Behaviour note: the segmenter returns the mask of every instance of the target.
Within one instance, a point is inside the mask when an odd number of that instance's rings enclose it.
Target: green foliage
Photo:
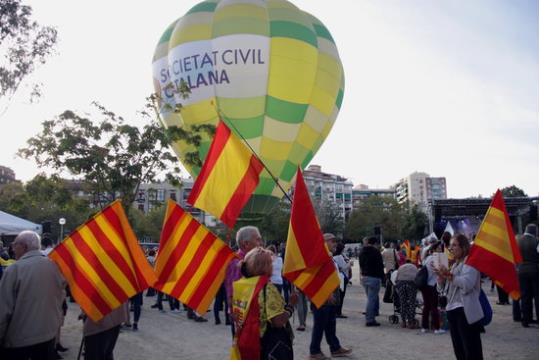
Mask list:
[[[262,215],[262,219],[257,223],[253,223],[252,225],[258,226],[262,236],[266,244],[277,243],[285,243],[287,239],[290,216],[290,204],[288,200],[281,200],[278,205],[274,207],[271,213]]]
[[[381,226],[384,241],[393,241],[401,238],[403,225],[406,214],[405,210],[395,199],[386,197],[372,196],[362,201],[358,208],[352,212],[348,221],[345,234],[347,238],[351,239],[355,242],[360,242],[363,237],[374,235],[374,226]]]
[[[12,183],[5,185],[0,188],[0,209],[7,212],[39,224],[45,221],[51,221],[51,232],[54,239],[60,237],[60,226],[57,221],[62,217],[66,219],[64,230],[64,236],[86,221],[93,211],[89,206],[88,201],[80,198],[75,198],[71,193],[65,181],[55,176],[49,177],[43,174],[39,174],[27,183],[23,185],[19,183]]]
[[[504,197],[527,197],[528,195],[521,189],[514,185],[512,185],[501,189],[501,191]]]
[[[313,204],[321,229],[323,233],[331,233],[339,237],[343,234],[344,226],[344,220],[342,216],[343,209],[336,204],[331,202],[316,202]]]
[[[426,214],[419,209],[417,205],[414,205],[410,210],[406,212],[403,226],[402,231],[402,239],[417,240],[421,239],[425,237],[425,231],[428,227],[428,218]]]
[[[121,117],[110,111],[100,104],[94,103],[98,113],[94,118],[88,118],[68,110],[51,120],[44,121],[42,132],[27,141],[28,147],[19,150],[18,155],[27,159],[34,159],[39,166],[52,168],[58,173],[67,172],[82,179],[90,186],[90,190],[94,196],[93,204],[103,207],[120,196],[126,211],[130,209],[141,183],[153,182],[157,176],[164,173],[168,180],[177,186],[179,170],[177,157],[169,150],[170,141],[162,129],[145,110],[141,115],[146,124],[141,128],[129,124]]]
[[[162,227],[166,210],[166,206],[162,205],[153,208],[145,214],[141,211],[133,208],[129,214],[129,219],[135,233],[140,241],[149,242],[159,242]]]
[[[409,208],[400,204],[393,198],[375,196],[371,196],[363,201],[357,209],[353,211],[347,224],[346,232],[346,236],[358,242],[364,237],[374,235],[374,227],[380,225],[384,241],[394,241],[408,239],[412,241],[416,241],[421,239],[425,236],[424,232],[428,225],[428,219],[426,214],[421,211],[419,207],[415,205]]]
[[[213,125],[209,124],[201,124],[197,125],[185,125],[181,127],[175,126],[168,127],[164,130],[166,135],[170,142],[182,141],[186,144],[192,146],[194,150],[185,152],[182,156],[182,160],[187,165],[196,168],[202,168],[202,161],[198,149],[201,143],[203,133],[207,134],[211,139],[214,135],[217,128]],[[161,107],[170,111],[180,114],[183,107],[181,103],[176,104],[174,108],[162,99],[159,94],[153,93],[148,99],[148,103],[147,107],[153,109],[156,117],[160,119],[159,108]],[[173,92],[183,99],[187,99],[190,93],[190,89],[185,81],[182,80],[180,86],[178,87],[171,83],[168,86],[174,87]]]
[[[22,4],[20,0],[0,0],[0,55],[3,59],[0,63],[0,98],[10,97],[17,91],[23,80],[32,74],[38,64],[44,64],[48,56],[53,52],[57,39],[57,32],[55,28],[47,26],[41,26],[31,18],[33,8]],[[34,85],[31,96],[40,96],[40,91],[38,85]]]

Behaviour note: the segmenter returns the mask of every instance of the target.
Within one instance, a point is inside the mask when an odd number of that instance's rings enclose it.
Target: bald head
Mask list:
[[[21,257],[26,253],[33,250],[39,250],[41,245],[40,236],[36,232],[32,231],[23,231],[17,236],[12,244],[13,251],[17,260]]]

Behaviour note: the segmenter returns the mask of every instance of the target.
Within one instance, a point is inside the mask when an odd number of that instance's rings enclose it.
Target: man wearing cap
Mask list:
[[[313,312],[313,319],[314,323],[311,337],[310,350],[310,360],[323,360],[330,359],[321,350],[321,343],[324,333],[331,352],[332,357],[343,357],[352,353],[352,350],[341,346],[339,340],[336,335],[337,306],[340,300],[339,288],[337,288],[326,302],[326,303],[317,309],[311,302],[311,309]],[[335,251],[337,244],[335,236],[329,232],[323,235],[329,251],[332,253]]]

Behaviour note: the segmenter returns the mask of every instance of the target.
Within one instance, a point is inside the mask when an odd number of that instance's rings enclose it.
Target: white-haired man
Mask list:
[[[11,359],[56,359],[55,340],[62,317],[62,304],[65,294],[65,282],[56,265],[40,252],[41,243],[39,235],[32,231],[23,231],[17,236],[12,245],[17,262],[7,268],[0,282],[0,343],[3,348],[2,358]]]
[[[227,306],[230,310],[232,304],[233,286],[233,282],[241,278],[240,266],[240,262],[250,250],[258,246],[262,246],[262,239],[258,228],[254,226],[245,226],[240,228],[236,234],[236,242],[239,248],[234,259],[229,263],[224,281],[227,299]],[[234,336],[234,326],[232,321],[232,333]]]

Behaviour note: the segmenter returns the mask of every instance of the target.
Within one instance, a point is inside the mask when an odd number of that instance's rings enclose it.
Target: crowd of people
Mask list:
[[[293,359],[294,330],[289,321],[295,311],[300,322],[294,331],[307,331],[307,316],[313,316],[308,357],[313,360],[329,359],[321,345],[325,335],[330,357],[347,357],[353,350],[342,345],[338,337],[338,319],[347,319],[343,309],[347,287],[351,284],[354,261],[347,253],[345,245],[332,234],[324,234],[324,239],[340,279],[340,284],[322,306],[309,305],[309,298],[282,276],[285,247],[272,244],[266,247],[257,227],[245,226],[236,232],[237,255],[227,267],[224,282],[214,301],[213,310],[216,325],[222,324],[220,312],[230,329],[232,348],[244,359]],[[366,327],[377,327],[382,324],[376,320],[380,313],[380,291],[384,289],[383,301],[393,303],[394,315],[403,329],[417,329],[423,333],[443,334],[449,331],[456,359],[483,359],[481,335],[484,331],[484,309],[480,299],[482,276],[475,268],[466,264],[471,244],[465,235],[444,233],[440,240],[432,238],[420,245],[392,243],[381,245],[375,236],[365,238],[357,256],[360,268],[360,283],[367,297],[364,313]],[[33,231],[24,231],[18,235],[8,248],[0,247],[0,354],[2,359],[59,359],[64,348],[60,341],[60,331],[66,311],[69,288],[55,264],[46,257],[54,246],[48,237],[42,238]],[[122,326],[138,331],[143,299],[156,299],[150,307],[164,312],[162,301],[167,300],[171,312],[180,312],[182,305],[178,300],[149,288],[145,295],[138,294],[96,323],[82,313],[84,345],[81,349],[86,359],[113,359],[114,347]],[[513,318],[527,328],[534,322],[533,313],[539,314],[539,242],[537,225],[530,224],[523,235],[517,238],[523,261],[517,268],[521,291],[521,299],[513,302]],[[184,305],[188,319],[206,323],[205,314],[198,314]],[[147,258],[151,265],[155,263],[156,249],[148,249]],[[508,303],[507,294],[500,288],[500,305]]]

